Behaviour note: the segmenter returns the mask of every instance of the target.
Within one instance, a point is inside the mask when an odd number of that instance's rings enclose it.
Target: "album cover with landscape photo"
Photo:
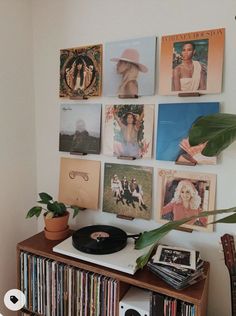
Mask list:
[[[104,154],[116,156],[122,156],[140,158],[151,158],[152,154],[153,128],[154,105],[134,104],[123,104],[121,105],[108,105],[105,107],[104,122],[104,143],[103,141]]]
[[[105,163],[104,176],[103,210],[105,212],[114,213],[118,215],[135,218],[151,219],[152,203],[152,186],[153,168],[149,167],[130,165],[123,164]]]
[[[207,157],[201,154],[201,153],[205,146],[205,144],[194,146],[190,146],[188,139],[189,130],[194,122],[198,118],[202,116],[218,113],[219,111],[219,102],[203,102],[201,103],[179,103],[159,104],[158,113],[156,156],[156,160],[174,161],[178,161],[184,164],[192,163],[193,164],[216,164],[216,157]]]
[[[193,32],[163,36],[161,42],[160,75],[160,95],[175,95],[181,93],[198,93],[202,94],[217,93],[221,93],[222,83],[224,49],[225,31],[224,27],[219,29],[215,29]]]
[[[96,209],[98,208],[99,194],[100,168],[100,161],[96,161],[80,159],[66,158],[61,158],[60,169],[59,194],[59,201],[69,205],[75,205],[79,206],[83,208]]]
[[[75,153],[100,154],[101,127],[101,104],[61,104],[60,115],[60,123],[59,146],[59,150],[66,152]]]

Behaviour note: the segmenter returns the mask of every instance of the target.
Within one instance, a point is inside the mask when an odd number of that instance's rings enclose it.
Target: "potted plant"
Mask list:
[[[194,122],[189,132],[189,142],[192,147],[200,144],[207,143],[203,150],[202,154],[209,157],[218,155],[226,148],[236,140],[236,115],[227,113],[216,113],[218,114],[209,115],[201,117]],[[150,250],[145,254],[137,259],[137,264],[139,268],[143,268],[149,260],[153,250],[161,239],[172,230],[177,228],[194,218],[205,217],[205,216],[231,213],[224,217],[210,224],[223,223],[236,224],[236,207],[232,207],[228,209],[224,209],[202,212],[196,216],[185,218],[175,221],[169,222],[153,230],[142,233],[136,242],[135,247],[137,249],[141,249],[151,245]]]
[[[47,206],[35,206],[30,209],[27,214],[25,218],[30,218],[34,216],[38,218],[43,210],[45,210],[44,217],[45,226],[44,230],[46,238],[52,240],[58,240],[66,238],[69,234],[69,225],[68,227],[69,214],[68,209],[74,209],[73,218],[77,216],[80,209],[78,206],[72,205],[66,205],[63,203],[56,201],[54,201],[52,197],[48,194],[44,192],[40,193],[39,194],[40,199],[38,203],[46,205]]]

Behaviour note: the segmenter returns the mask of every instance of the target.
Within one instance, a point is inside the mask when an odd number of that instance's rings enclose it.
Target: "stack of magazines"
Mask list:
[[[151,271],[158,276],[175,289],[180,290],[192,285],[205,278],[203,264],[204,266],[204,261],[200,257],[199,251],[190,250],[181,248],[165,246],[159,245],[157,249],[156,253],[147,265],[150,271]]]

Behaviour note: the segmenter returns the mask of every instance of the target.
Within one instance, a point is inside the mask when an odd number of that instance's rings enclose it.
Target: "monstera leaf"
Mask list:
[[[218,113],[217,114],[204,116],[199,118],[193,125],[190,130],[189,135],[189,142],[191,146],[194,146],[203,143],[207,142],[206,146],[202,152],[203,155],[208,156],[216,156],[233,142],[236,140],[236,114]]]
[[[172,221],[167,223],[156,229],[142,233],[138,239],[135,244],[135,249],[142,249],[148,246],[152,246],[151,247],[148,252],[137,259],[136,261],[138,268],[143,268],[148,261],[151,255],[153,250],[160,240],[162,238],[172,230],[177,228],[191,220],[195,218],[204,217],[212,215],[231,213],[233,213],[212,223],[210,223],[207,225],[219,223],[236,224],[236,207],[231,207],[233,208],[209,211],[205,211],[193,216],[176,221]]]

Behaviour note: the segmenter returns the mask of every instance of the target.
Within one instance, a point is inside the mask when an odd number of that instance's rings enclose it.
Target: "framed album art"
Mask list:
[[[100,154],[101,127],[101,104],[61,104],[60,113],[60,123],[59,146],[59,150],[66,152],[75,153]]]
[[[108,105],[105,107],[104,128],[104,142],[103,146],[104,150],[104,154],[120,157],[149,158],[152,156],[153,125],[154,105],[134,104],[125,104],[121,105]]]
[[[193,32],[163,36],[161,42],[160,78],[160,95],[173,95],[181,93],[192,93],[197,92],[202,94],[221,93],[224,49],[225,29],[221,27],[220,29],[216,29]]]
[[[81,98],[91,96],[101,96],[102,76],[102,45],[98,45],[88,46],[74,48],[62,49],[60,51],[60,97],[71,98]]]
[[[201,154],[206,144],[203,144],[195,146],[190,146],[188,139],[189,131],[192,125],[199,117],[207,115],[214,114],[219,112],[219,102],[201,102],[196,103],[179,103],[159,104],[158,110],[157,127],[156,160],[175,161],[181,164],[216,164],[216,157],[207,157]]]
[[[103,210],[104,212],[115,213],[115,214],[127,217],[149,219],[151,218],[152,202],[152,186],[153,168],[149,167],[130,165],[123,164],[105,163],[104,176]]]
[[[175,220],[179,220],[187,217],[199,215],[202,211],[210,211],[214,209],[215,203],[216,175],[205,173],[197,173],[173,170],[162,169],[158,169],[158,220],[165,223],[166,222]],[[207,217],[202,217],[193,219],[182,227],[184,227],[200,231],[213,231],[213,225],[206,225],[214,220],[212,215]]]
[[[104,95],[111,96],[119,96],[123,98],[135,97],[143,95],[153,95],[155,88],[155,67],[156,45],[156,37],[152,36],[153,37],[146,37],[120,41],[105,43],[105,50],[104,73]]]
[[[59,201],[71,205],[76,205],[85,208],[94,209],[98,209],[99,195],[100,167],[100,161],[95,161],[79,159],[65,158],[61,158],[60,169],[59,194]]]

